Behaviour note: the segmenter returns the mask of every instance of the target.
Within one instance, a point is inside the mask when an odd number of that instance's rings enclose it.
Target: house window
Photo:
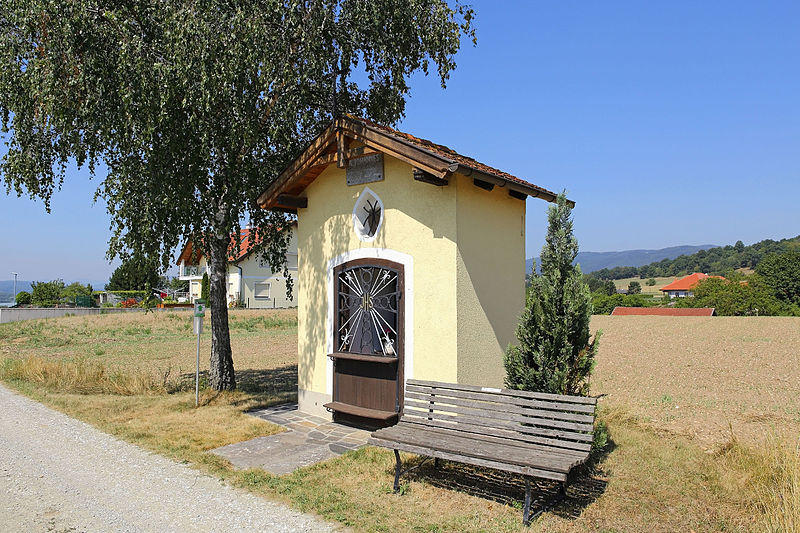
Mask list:
[[[298,265],[298,258],[297,254],[287,254],[286,258],[288,267],[290,269],[297,269]]]
[[[257,299],[270,299],[270,282],[256,282],[254,285],[254,297]]]

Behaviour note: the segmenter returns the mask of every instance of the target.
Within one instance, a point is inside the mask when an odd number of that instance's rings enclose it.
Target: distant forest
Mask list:
[[[779,241],[765,240],[746,246],[740,241],[733,245],[702,250],[690,255],[682,255],[674,259],[666,259],[638,267],[631,267],[619,266],[610,269],[606,268],[594,271],[590,275],[599,279],[606,280],[624,279],[637,276],[643,279],[659,277],[673,277],[686,275],[695,272],[701,272],[712,275],[725,275],[739,268],[755,268],[762,258],[771,253],[782,253],[787,251],[800,249],[800,235],[792,238],[784,239]]]

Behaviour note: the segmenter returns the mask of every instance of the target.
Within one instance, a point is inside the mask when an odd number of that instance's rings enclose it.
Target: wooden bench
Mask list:
[[[398,424],[373,432],[367,443],[395,450],[396,464],[394,489],[397,493],[402,470],[399,450],[432,458],[453,461],[525,475],[525,500],[522,520],[526,525],[544,509],[530,517],[531,495],[530,477],[560,481],[559,500],[564,497],[569,472],[576,466],[585,462],[589,457],[593,435],[596,399],[592,398],[528,392],[418,380],[407,380],[403,411]]]

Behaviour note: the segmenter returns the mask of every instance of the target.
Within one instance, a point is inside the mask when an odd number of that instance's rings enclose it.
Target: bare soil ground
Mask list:
[[[595,316],[592,320],[592,330],[603,329],[597,366],[592,383],[592,394],[606,394],[606,404],[623,406],[650,421],[657,427],[692,436],[706,446],[726,441],[733,435],[744,442],[755,443],[771,433],[793,437],[800,434],[800,317],[703,317]]]

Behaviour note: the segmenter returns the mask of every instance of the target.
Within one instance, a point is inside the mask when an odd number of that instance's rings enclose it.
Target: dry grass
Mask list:
[[[363,531],[520,531],[522,479],[509,475],[447,463],[437,471],[428,463],[404,479],[403,495],[391,494],[393,455],[388,451],[369,447],[280,477],[258,470],[236,471],[208,450],[280,430],[243,413],[250,408],[294,399],[296,387],[296,312],[238,312],[231,315],[231,332],[240,390],[232,393],[203,392],[201,409],[193,409],[193,390],[186,393],[183,373],[194,369],[194,341],[188,325],[189,315],[179,313],[73,318],[0,325],[0,378],[26,394],[131,442],[212,473],[234,484]],[[609,445],[575,477],[568,501],[539,518],[529,530],[537,532],[651,531],[790,531],[798,525],[800,462],[797,442],[755,437],[796,421],[792,410],[798,406],[798,319],[708,319],[657,317],[595,317],[592,324],[605,330],[593,390],[605,395],[600,415],[610,431]],[[554,488],[543,482],[539,494],[545,498]],[[205,335],[203,364],[207,365],[209,345]]]
[[[729,439],[732,433],[746,445],[754,445],[766,435],[790,438],[800,434],[800,317],[702,317],[594,316],[591,328],[604,330],[597,365],[592,384],[592,393],[608,395],[604,400],[612,405],[622,406],[649,421],[656,427],[696,438],[707,449]]]
[[[25,359],[6,359],[0,369],[0,375],[5,379],[23,381],[39,385],[49,390],[69,393],[90,394],[140,395],[145,394],[164,394],[180,389],[179,384],[166,373],[160,382],[151,372],[138,371],[134,372],[109,371],[105,364],[98,361],[74,360],[69,362],[62,360],[49,360],[39,357],[29,356]]]
[[[725,455],[729,461],[733,461],[740,471],[746,472],[748,476],[748,488],[755,495],[760,516],[759,526],[765,531],[776,532],[800,531],[800,438],[794,443],[768,438],[756,447],[744,447],[734,440],[720,452]]]
[[[114,314],[27,321],[0,325],[0,357],[18,359],[33,357],[49,361],[82,362],[87,365],[100,361],[108,372],[121,372],[127,374],[150,374],[153,380],[162,381],[164,374],[177,375],[195,372],[196,337],[192,334],[191,313],[184,311],[172,312]],[[297,364],[296,340],[297,328],[297,315],[295,310],[229,310],[232,348],[237,370],[276,368]],[[207,371],[211,345],[209,317],[201,339],[201,371]]]

